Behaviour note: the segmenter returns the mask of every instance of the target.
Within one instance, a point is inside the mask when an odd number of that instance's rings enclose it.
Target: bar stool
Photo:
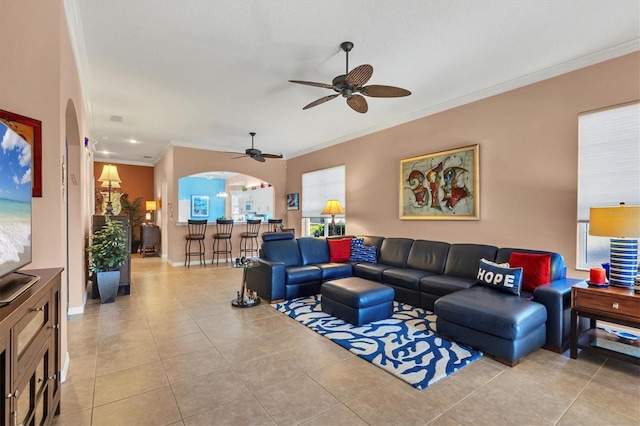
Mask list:
[[[204,258],[205,252],[205,246],[204,242],[207,224],[207,219],[199,220],[194,220],[188,219],[188,235],[185,236],[186,241],[185,248],[185,266],[190,267],[190,260],[191,256],[198,256],[201,264],[206,266]],[[198,251],[192,251],[191,244],[197,242],[197,247]]]
[[[212,265],[214,260],[216,260],[216,266],[219,262],[219,254],[225,254],[225,263],[232,255],[232,246],[231,239],[234,222],[232,219],[216,219],[216,232],[213,236],[213,250]],[[224,248],[222,249],[219,247],[224,240]]]
[[[280,227],[282,224],[283,219],[269,219],[268,222],[269,226],[268,228],[268,232],[276,232],[280,231]],[[273,229],[277,227],[277,231],[276,229]]]
[[[242,232],[240,235],[240,253],[239,257],[243,257],[248,258],[250,253],[257,253],[258,249],[258,236],[260,228],[262,221],[259,219],[255,220],[246,220],[246,232]]]

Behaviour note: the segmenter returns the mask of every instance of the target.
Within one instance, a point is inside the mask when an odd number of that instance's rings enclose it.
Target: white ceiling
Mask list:
[[[252,144],[249,132],[256,131],[255,148],[290,158],[491,95],[618,56],[640,50],[640,1],[636,0],[537,0],[459,1],[381,0],[188,0],[116,0],[106,1],[64,0],[85,98],[91,137],[97,144],[95,160],[155,165],[169,144],[241,153]],[[406,98],[368,98],[369,112],[363,115],[352,111],[341,97],[305,111],[301,107],[334,91],[289,83],[289,78],[324,83],[345,72],[345,55],[338,46],[345,40],[356,44],[349,56],[349,68],[368,63],[375,68],[369,84],[400,86],[413,92]],[[111,116],[122,116],[122,122],[110,121]]]

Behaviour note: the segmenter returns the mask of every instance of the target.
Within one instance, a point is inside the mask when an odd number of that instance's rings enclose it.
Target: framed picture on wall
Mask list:
[[[421,220],[479,220],[479,144],[475,145],[403,159],[400,163],[400,219]]]
[[[287,194],[287,210],[298,210],[299,208],[299,193],[290,193],[292,194]]]
[[[209,217],[209,196],[205,195],[191,195],[191,217],[198,218],[205,218]]]
[[[31,148],[30,154],[31,169],[32,197],[42,197],[42,136],[41,121],[13,113],[8,111],[0,110],[0,121],[28,142]]]

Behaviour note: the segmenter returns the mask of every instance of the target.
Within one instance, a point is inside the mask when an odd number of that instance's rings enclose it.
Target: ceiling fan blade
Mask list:
[[[361,113],[366,113],[368,110],[368,105],[366,99],[362,96],[358,95],[354,95],[348,98],[347,99],[347,104],[355,111]]]
[[[266,161],[263,155],[259,154],[261,155],[255,155],[250,157],[257,161],[260,162],[264,162]]]
[[[334,94],[332,95],[326,96],[315,101],[303,107],[303,111],[304,110],[314,107],[337,97],[340,94]]]
[[[365,64],[357,67],[352,70],[347,74],[346,79],[347,82],[357,87],[364,85],[371,77],[373,73],[373,68],[370,64]]]
[[[233,159],[237,159],[247,157],[250,155],[242,155],[240,156],[230,158]]]
[[[283,155],[269,154],[264,153],[263,152],[262,157],[267,158],[280,159],[284,158]]]
[[[329,84],[312,82],[295,80],[288,80],[289,82],[306,85],[323,88],[332,89],[333,89],[333,86]]]
[[[397,87],[392,86],[380,85],[370,85],[362,88],[361,93],[366,96],[375,97],[401,97],[408,96],[412,93],[405,89]]]

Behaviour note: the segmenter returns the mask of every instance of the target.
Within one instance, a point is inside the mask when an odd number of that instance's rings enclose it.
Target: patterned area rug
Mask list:
[[[469,347],[439,338],[435,333],[435,314],[403,303],[394,302],[394,312],[391,318],[378,321],[358,327],[324,313],[321,309],[321,295],[308,297],[299,298],[272,305],[279,311],[296,320],[355,354],[405,381],[420,390],[424,389],[481,357],[482,353]]]

